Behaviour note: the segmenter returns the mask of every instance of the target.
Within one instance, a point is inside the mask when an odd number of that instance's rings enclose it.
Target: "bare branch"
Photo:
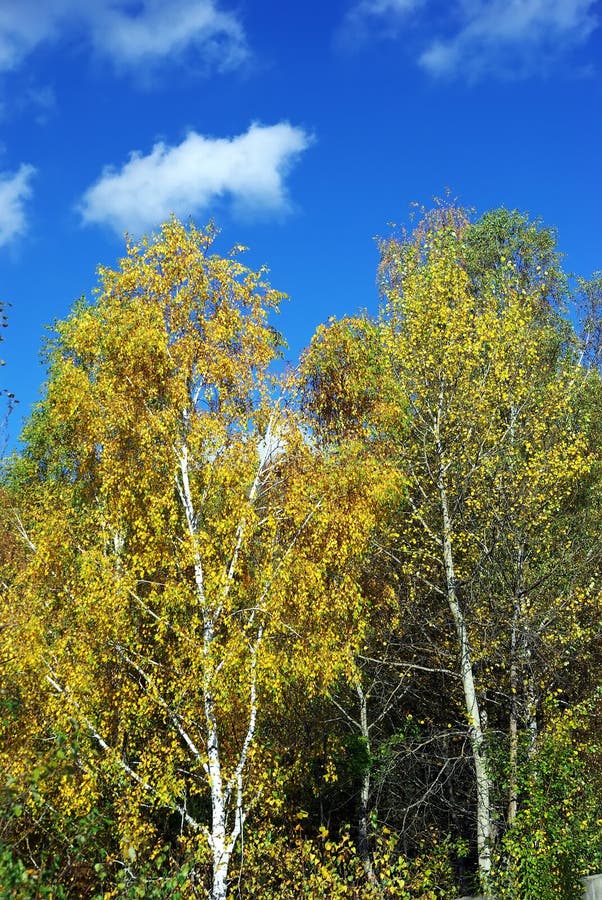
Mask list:
[[[82,712],[79,703],[72,697],[68,691],[59,684],[51,670],[51,674],[46,674],[46,679],[59,695],[65,697],[70,706],[80,714],[82,721],[94,739],[105,752],[116,760],[121,768],[129,777],[153,796],[157,796],[156,791],[150,783],[142,779],[106,742],[91,722]],[[189,815],[186,809],[177,803],[174,808],[194,830],[201,830],[208,837],[208,830]]]

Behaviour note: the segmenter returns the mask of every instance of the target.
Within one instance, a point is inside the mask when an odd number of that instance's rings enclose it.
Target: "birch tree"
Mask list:
[[[516,553],[524,552],[517,515],[528,533],[529,561],[547,546],[555,516],[591,467],[591,456],[574,418],[574,386],[582,374],[563,349],[563,335],[546,297],[547,284],[531,283],[514,259],[501,257],[502,273],[482,271],[476,281],[467,262],[470,230],[468,221],[460,210],[442,209],[425,218],[411,239],[386,241],[381,248],[385,306],[383,322],[385,340],[409,402],[409,439],[400,449],[400,460],[409,469],[411,519],[416,530],[406,534],[406,572],[418,575],[445,602],[454,631],[466,722],[473,757],[476,795],[476,840],[482,885],[487,886],[496,831],[493,797],[494,768],[488,750],[487,685],[488,657],[495,656],[498,642],[510,641],[511,695],[516,696],[517,627],[524,634],[525,583],[514,584],[521,608],[507,613],[507,596],[492,576],[492,536],[503,530],[503,541],[517,540]],[[501,520],[511,507],[514,512],[514,527]],[[524,567],[516,555],[511,566],[524,577]],[[479,578],[485,594],[474,589]]]
[[[357,616],[351,546],[345,539],[351,486],[342,478],[334,485],[282,402],[276,399],[268,368],[278,352],[280,340],[267,318],[281,296],[233,256],[224,258],[209,252],[215,234],[170,222],[156,238],[131,245],[118,270],[101,269],[97,303],[79,303],[71,317],[60,324],[49,352],[50,373],[46,396],[29,427],[27,452],[14,470],[15,498],[11,522],[28,554],[28,562],[11,590],[12,643],[27,642],[28,654],[14,658],[14,679],[30,685],[40,714],[32,718],[22,754],[4,763],[18,779],[31,764],[35,740],[51,745],[63,734],[73,748],[72,773],[50,791],[46,803],[83,815],[109,791],[120,842],[115,861],[135,880],[137,858],[155,857],[163,818],[190,849],[192,882],[210,865],[211,900],[226,897],[234,851],[240,842],[249,812],[271,780],[257,743],[262,704],[274,703],[283,674],[306,679],[310,687],[334,677],[346,663]],[[326,517],[328,484],[338,495],[335,515]]]

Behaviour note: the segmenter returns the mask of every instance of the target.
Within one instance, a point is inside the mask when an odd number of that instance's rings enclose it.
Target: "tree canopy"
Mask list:
[[[476,221],[463,209],[443,204],[423,214],[414,230],[380,241],[380,313],[326,320],[294,369],[276,374],[283,341],[272,320],[283,295],[240,261],[240,247],[225,257],[214,252],[215,231],[170,221],[155,235],[130,244],[116,269],[101,268],[94,301],[80,300],[47,345],[48,382],[24,432],[22,449],[4,464],[2,491],[0,759],[4,776],[0,813],[0,882],[7,897],[248,897],[449,898],[472,888],[528,898],[575,897],[579,877],[602,865],[599,724],[600,604],[599,277],[578,281],[564,271],[554,231],[516,211],[493,210]]]

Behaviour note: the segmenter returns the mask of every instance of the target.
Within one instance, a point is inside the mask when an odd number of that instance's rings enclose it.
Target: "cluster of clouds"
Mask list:
[[[96,182],[84,193],[79,209],[83,223],[107,226],[122,235],[125,231],[137,236],[153,228],[173,214],[182,217],[203,213],[219,202],[229,202],[235,215],[255,217],[286,213],[290,207],[285,177],[299,156],[314,140],[305,129],[282,122],[274,125],[251,124],[246,132],[229,138],[210,137],[191,131],[180,144],[170,146],[162,142],[156,143],[148,154],[133,152],[121,168],[107,167]],[[26,205],[32,194],[31,182],[36,169],[24,163],[15,173],[0,173],[0,248],[26,231]]]
[[[250,54],[243,25],[235,14],[223,10],[215,0],[90,0],[21,0],[13,3],[0,3],[0,76],[20,69],[35,50],[65,39],[85,48],[95,57],[135,76],[176,60],[202,70],[222,71],[243,66]],[[279,211],[286,207],[284,176],[295,157],[309,142],[309,135],[285,123],[273,127],[252,126],[247,133],[231,139],[217,140],[192,133],[178,146],[156,145],[147,156],[135,153],[119,172],[107,169],[96,184],[87,191],[80,207],[85,222],[105,223],[120,231],[142,229],[156,224],[171,211],[194,213],[206,208],[215,198],[231,195],[239,207],[250,210],[255,206]],[[26,230],[26,207],[32,193],[33,167],[24,163],[14,172],[0,172],[0,246],[10,243]]]
[[[84,195],[79,207],[83,221],[134,233],[153,227],[171,212],[181,215],[202,213],[216,202],[229,201],[237,214],[280,213],[289,207],[285,181],[288,171],[313,140],[306,130],[284,122],[273,125],[252,124],[244,134],[226,138],[207,136],[191,131],[178,146],[156,143],[148,153],[133,152],[120,168],[106,168]],[[416,48],[416,63],[432,77],[477,79],[487,74],[527,75],[539,71],[564,52],[583,43],[597,26],[596,0],[450,0],[443,8],[437,0],[351,0],[336,37],[338,45],[353,50],[370,41],[391,37]],[[121,70],[135,75],[163,64],[184,60],[197,69],[222,71],[243,66],[251,54],[241,18],[221,7],[221,0],[42,0],[0,1],[0,75],[20,69],[35,49],[67,38]],[[22,164],[17,171],[0,173],[0,247],[25,232],[27,203],[32,193],[33,166]]]

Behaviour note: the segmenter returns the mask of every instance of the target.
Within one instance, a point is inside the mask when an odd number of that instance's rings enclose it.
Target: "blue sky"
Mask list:
[[[38,359],[46,325],[66,315],[73,301],[94,288],[96,264],[112,265],[122,255],[124,230],[136,235],[153,229],[172,213],[203,223],[213,217],[221,228],[219,250],[237,243],[249,245],[248,265],[268,264],[273,284],[290,295],[278,323],[289,343],[288,357],[294,361],[320,321],[364,308],[376,310],[374,235],[387,234],[389,222],[405,223],[412,200],[427,204],[447,189],[478,213],[499,205],[531,212],[557,228],[568,268],[587,276],[602,266],[602,8],[593,0],[288,0],[15,0],[0,0],[0,242],[1,298],[11,303],[1,384],[21,400],[10,428],[15,435],[45,376]]]

